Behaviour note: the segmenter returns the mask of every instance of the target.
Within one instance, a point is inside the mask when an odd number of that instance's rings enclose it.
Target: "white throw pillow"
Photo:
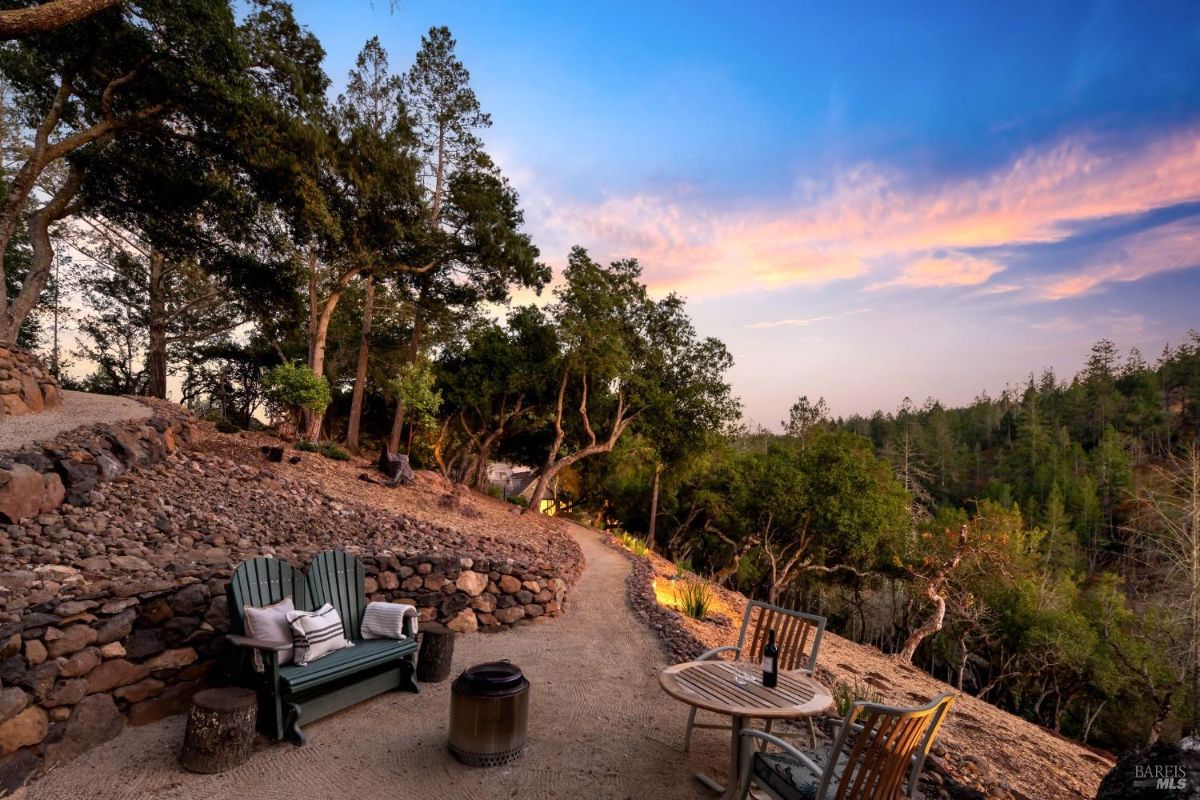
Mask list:
[[[415,634],[416,626],[417,609],[413,606],[405,604],[381,602],[370,602],[365,610],[361,627],[361,635],[363,639],[387,638],[400,640],[405,638],[403,623],[405,617],[409,616],[413,617],[413,629]]]
[[[279,665],[291,663],[293,656],[293,636],[287,615],[295,611],[293,600],[290,596],[274,604],[263,607],[254,607],[248,606],[244,608],[246,631],[251,638],[278,645],[288,645],[287,650],[278,651]]]
[[[303,666],[328,654],[353,645],[345,637],[340,616],[332,604],[327,603],[314,612],[294,611],[286,615],[294,636],[294,659],[296,664]]]

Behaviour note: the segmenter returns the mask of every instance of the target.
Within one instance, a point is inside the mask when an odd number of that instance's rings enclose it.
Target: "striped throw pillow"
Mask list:
[[[293,631],[294,645],[294,662],[298,665],[303,666],[335,651],[353,645],[344,636],[342,622],[337,610],[329,603],[312,612],[294,611],[288,614],[288,621]]]
[[[399,640],[405,638],[404,620],[407,616],[412,618],[411,627],[415,635],[418,611],[413,605],[382,602],[370,602],[365,610],[360,632],[363,639],[390,638]]]

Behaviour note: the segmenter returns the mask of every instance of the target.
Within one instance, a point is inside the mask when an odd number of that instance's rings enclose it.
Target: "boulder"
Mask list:
[[[94,694],[84,698],[75,709],[67,724],[63,739],[46,747],[46,765],[50,766],[67,761],[115,737],[124,729],[125,720],[110,695]]]
[[[91,671],[87,677],[89,694],[107,692],[119,687],[135,683],[148,675],[150,671],[146,666],[134,664],[122,658],[107,660]]]
[[[478,622],[474,611],[469,609],[465,609],[460,612],[447,624],[447,628],[457,633],[473,633],[477,631],[478,627]]]
[[[30,700],[29,695],[22,689],[15,687],[5,687],[0,692],[0,723],[6,722],[28,707]]]
[[[47,735],[49,728],[49,722],[46,712],[38,706],[29,706],[23,711],[0,725],[0,754],[6,755],[14,752],[22,747],[33,745],[42,741]]]
[[[511,575],[502,575],[498,583],[499,589],[506,594],[513,594],[521,590],[521,581],[517,578]]]
[[[69,627],[62,631],[62,636],[49,642],[47,647],[48,655],[52,658],[72,654],[97,641],[97,631],[88,625],[84,624],[77,624]]]
[[[455,582],[456,588],[461,591],[472,597],[480,595],[486,587],[488,582],[486,575],[473,571],[463,571]]]
[[[41,512],[45,490],[42,476],[27,465],[14,463],[7,468],[0,468],[0,522],[15,523],[35,516]]]

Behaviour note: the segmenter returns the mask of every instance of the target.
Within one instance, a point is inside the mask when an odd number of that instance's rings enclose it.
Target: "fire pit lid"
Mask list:
[[[528,685],[520,668],[507,661],[496,661],[474,665],[464,670],[454,682],[453,691],[475,696],[490,697],[502,697],[518,693]]]

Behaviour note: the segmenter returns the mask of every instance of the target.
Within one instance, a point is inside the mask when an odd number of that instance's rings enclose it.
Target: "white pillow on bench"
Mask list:
[[[327,603],[314,612],[293,611],[286,615],[293,632],[294,642],[294,659],[296,664],[303,666],[328,654],[353,645],[345,638],[340,616],[332,604]]]
[[[278,663],[281,665],[289,663],[293,660],[293,635],[287,614],[295,612],[293,598],[289,596],[274,604],[262,607],[248,606],[244,608],[246,632],[252,638],[276,645],[287,645],[287,649],[278,651]]]

